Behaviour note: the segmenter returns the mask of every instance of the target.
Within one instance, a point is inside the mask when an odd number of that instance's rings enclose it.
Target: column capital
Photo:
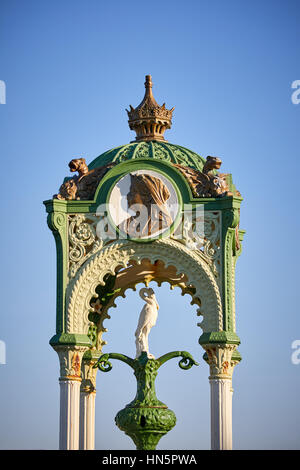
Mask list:
[[[81,367],[82,359],[84,352],[89,348],[85,346],[67,345],[55,345],[53,347],[57,353],[59,357],[60,367],[60,380],[70,380],[81,381],[82,379]]]
[[[231,380],[232,378],[233,370],[235,366],[241,359],[240,354],[236,351],[237,345],[231,344],[203,344],[202,346],[206,352],[205,357],[204,357],[210,368],[210,380],[217,379]]]
[[[97,360],[98,359],[85,359],[85,357],[82,361],[82,377],[81,392],[84,393],[90,394],[91,393],[95,393],[96,391],[96,378],[98,369],[92,367],[96,364]]]

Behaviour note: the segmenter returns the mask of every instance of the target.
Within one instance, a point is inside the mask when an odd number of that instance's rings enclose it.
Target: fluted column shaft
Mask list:
[[[211,408],[211,450],[232,450],[232,402],[231,381],[230,379],[210,378]]]
[[[232,359],[236,346],[231,344],[207,344],[203,346],[207,354],[207,359],[210,369],[210,374],[209,378],[210,386],[211,416],[211,450],[232,450],[232,396],[233,392],[232,385],[232,376],[234,367],[238,361]]]
[[[79,406],[80,388],[81,380],[64,380],[63,378],[59,380],[60,386],[60,421],[59,444],[59,450],[77,450],[79,447]]]
[[[95,404],[96,392],[89,392],[81,391],[80,396],[80,429],[79,448],[82,450],[94,450],[95,446]]]
[[[84,358],[82,362],[82,381],[80,393],[80,421],[79,448],[82,450],[94,450],[95,446],[95,409],[96,387],[96,377],[98,369],[93,367],[95,364],[96,360]],[[95,356],[98,358],[99,354]]]

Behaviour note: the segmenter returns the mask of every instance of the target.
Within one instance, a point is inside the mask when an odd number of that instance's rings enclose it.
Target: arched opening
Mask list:
[[[171,288],[167,282],[162,282],[160,286],[155,281],[150,281],[148,286],[153,288],[160,307],[156,325],[152,328],[149,338],[149,348],[156,358],[172,350],[186,350],[192,354],[195,359],[200,365],[187,371],[182,371],[178,366],[178,360],[174,359],[163,365],[159,370],[156,381],[156,387],[157,397],[176,413],[177,424],[159,443],[157,449],[174,449],[209,448],[209,434],[208,430],[209,422],[209,391],[207,387],[207,378],[208,372],[206,364],[202,359],[203,351],[198,343],[197,324],[197,305],[190,306],[191,296],[183,295],[180,287]],[[114,422],[114,415],[134,398],[136,391],[136,381],[131,368],[118,361],[111,361],[113,369],[108,373],[97,372],[96,417],[96,449],[135,449],[134,445],[130,438],[117,428]],[[134,358],[135,352],[135,342],[134,333],[143,302],[137,293],[144,284],[138,283],[135,290],[127,289],[125,299],[121,296],[115,299],[116,308],[109,309],[110,319],[104,320],[104,326],[108,329],[104,336],[107,342],[103,347],[103,353],[118,352]]]
[[[182,289],[183,293],[188,293],[192,296],[193,300],[199,307],[198,313],[204,316],[200,326],[204,331],[222,331],[223,324],[222,305],[220,292],[215,279],[209,267],[202,258],[175,240],[163,239],[149,244],[134,243],[127,241],[117,241],[112,243],[93,255],[78,271],[76,276],[69,285],[67,294],[68,302],[66,318],[66,329],[68,333],[82,333],[87,334],[90,325],[91,299],[97,297],[96,289],[98,285],[105,285],[105,276],[109,274],[115,276],[118,272],[120,290],[119,295],[129,287],[134,287],[138,281],[147,283],[154,279],[159,283],[165,281]],[[122,275],[125,279],[122,284]],[[121,270],[125,271],[123,276]]]
[[[182,273],[178,275],[176,267],[172,265],[166,266],[164,262],[157,258],[152,264],[149,258],[143,258],[139,263],[135,260],[130,260],[126,266],[117,266],[113,274],[106,274],[102,283],[97,286],[95,290],[95,295],[91,298],[90,303],[92,311],[89,315],[89,319],[93,321],[97,326],[96,334],[98,335],[96,346],[99,349],[106,344],[105,334],[109,326],[104,325],[104,321],[110,318],[111,307],[116,307],[116,299],[121,296],[125,298],[128,289],[136,290],[136,285],[143,282],[147,287],[152,280],[160,287],[164,282],[169,284],[171,289],[178,286],[181,290],[181,295],[189,294],[191,298],[190,303],[198,305],[197,314],[201,316],[201,302],[200,298],[196,296],[196,290],[194,286],[189,283],[187,275]],[[199,321],[198,326],[202,325]]]
[[[160,329],[155,327],[150,339],[151,349],[155,340],[155,332],[163,331],[163,338],[159,338],[160,353],[152,352],[157,357],[175,350],[186,350],[195,356],[195,360],[203,365],[188,371],[178,370],[178,364],[174,359],[162,367],[156,381],[157,397],[176,413],[179,409],[177,424],[170,433],[171,437],[178,433],[178,441],[173,440],[168,444],[169,435],[165,435],[160,448],[199,448],[199,442],[203,442],[204,449],[209,447],[207,440],[208,408],[201,410],[199,403],[202,399],[200,391],[204,392],[203,400],[207,404],[208,394],[205,385],[207,378],[205,363],[201,360],[203,352],[198,344],[199,334],[197,313],[201,315],[201,327],[203,332],[220,331],[223,326],[222,304],[219,288],[209,265],[201,256],[174,239],[162,239],[149,243],[137,243],[121,240],[112,242],[92,255],[79,269],[67,289],[68,302],[65,322],[67,332],[88,335],[91,324],[90,315],[93,311],[91,300],[97,301],[97,286],[106,286],[107,276],[117,276],[118,280],[114,286],[117,290],[99,312],[101,317],[97,324],[98,345],[105,352],[119,352],[135,358],[135,342],[132,336],[126,348],[121,342],[130,331],[134,334],[140,310],[136,308],[136,294],[132,289],[148,284],[163,290],[171,285],[177,293],[177,300],[172,304],[175,295],[167,296],[169,301],[164,310],[173,313],[165,316],[166,326]],[[117,435],[119,439],[116,448],[129,448],[128,437],[119,431],[114,424],[114,415],[135,397],[136,383],[131,371],[126,370],[125,366],[114,361],[114,371],[104,377],[98,373],[97,384],[97,408],[101,429],[112,426],[110,437]],[[114,304],[119,306],[121,301],[125,307],[125,313],[120,316],[114,314],[109,319]],[[99,449],[113,446],[106,441],[101,445],[101,438],[95,446]],[[187,308],[185,316],[179,306],[183,298]],[[196,430],[190,433],[178,423],[189,423],[187,428]],[[160,382],[167,388],[163,395],[160,389]],[[105,415],[109,412],[113,413],[104,425]],[[189,339],[182,341],[183,336],[191,332]],[[182,435],[188,435],[186,443],[182,443]],[[129,300],[133,294],[134,302],[131,308]],[[112,341],[119,337],[115,348]],[[168,341],[178,339],[172,345]],[[188,382],[194,375],[194,383]],[[129,320],[135,323],[129,326]],[[126,299],[121,298],[126,293]],[[108,390],[103,389],[107,384]],[[191,307],[191,300],[195,305]],[[191,348],[192,343],[195,350]]]

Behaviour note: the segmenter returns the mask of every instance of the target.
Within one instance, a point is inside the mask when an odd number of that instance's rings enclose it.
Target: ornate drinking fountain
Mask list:
[[[232,385],[233,371],[242,358],[238,350],[240,339],[237,333],[235,297],[235,271],[237,261],[242,251],[242,242],[245,232],[240,227],[240,210],[242,198],[233,181],[232,174],[220,172],[222,160],[219,156],[202,156],[190,149],[167,141],[164,134],[172,127],[173,109],[157,103],[153,96],[151,75],[145,76],[145,94],[141,103],[127,111],[129,128],[136,133],[136,138],[123,145],[104,151],[89,163],[83,154],[72,159],[68,164],[71,174],[64,179],[55,194],[44,202],[48,216],[47,221],[55,240],[57,261],[56,330],[49,342],[59,357],[60,416],[59,435],[59,449],[90,450],[95,448],[95,409],[97,368],[110,369],[109,360],[117,355],[103,356],[106,329],[104,325],[117,298],[125,295],[126,290],[140,284],[168,282],[172,288],[179,287],[183,295],[191,295],[191,304],[198,307],[194,311],[198,316],[197,327],[201,328],[199,344],[204,351],[203,359],[209,368],[211,449],[232,450]],[[141,433],[131,429],[135,421],[139,431],[157,434],[157,427],[151,424],[151,416],[169,416],[157,420],[163,428],[162,422],[175,423],[166,405],[157,405],[154,388],[155,374],[165,359],[180,355],[178,351],[156,359],[149,354],[147,340],[151,325],[156,322],[157,307],[142,315],[136,334],[137,353],[135,360],[117,354],[134,369],[138,383],[137,398],[116,419],[122,428],[124,416],[133,415],[124,431],[144,438]],[[192,363],[186,353],[182,353],[180,365],[188,368]],[[146,447],[146,442],[137,442],[139,447]],[[149,395],[152,405],[146,406]],[[151,301],[150,292],[145,296]],[[145,320],[149,313],[149,322]]]

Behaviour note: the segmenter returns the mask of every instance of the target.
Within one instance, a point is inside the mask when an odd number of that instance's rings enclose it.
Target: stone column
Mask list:
[[[58,354],[60,362],[60,376],[59,380],[60,386],[60,420],[59,443],[59,450],[79,450],[79,414],[81,375],[81,362],[83,354],[87,348],[78,346],[58,345],[60,346],[54,346],[54,348]]]
[[[202,345],[207,353],[207,361],[210,367],[210,374],[209,379],[211,391],[211,450],[232,450],[232,377],[233,369],[237,362],[232,360],[232,355],[237,346],[234,345],[216,344],[214,345]]]
[[[82,365],[82,374],[83,378],[80,391],[80,425],[79,448],[82,450],[94,450],[95,446],[95,409],[96,387],[96,375],[98,369],[94,369],[93,366],[96,361],[86,360],[84,358]]]

